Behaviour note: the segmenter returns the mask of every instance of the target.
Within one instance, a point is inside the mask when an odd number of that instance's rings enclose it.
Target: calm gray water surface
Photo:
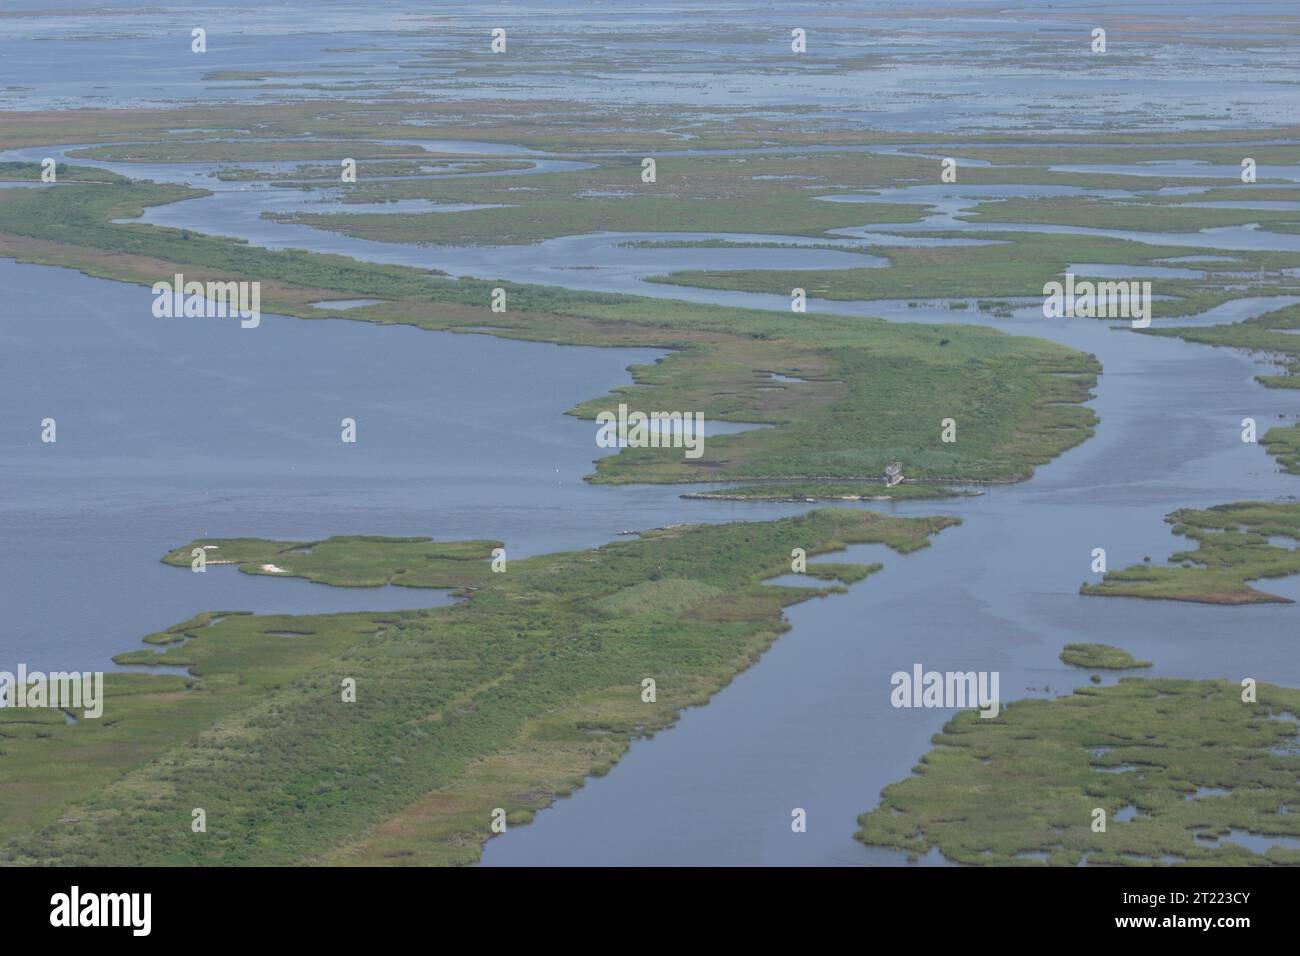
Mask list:
[[[340,98],[431,97],[469,102],[492,99],[634,105],[641,110],[660,109],[675,136],[689,140],[694,108],[739,107],[776,116],[792,107],[830,113],[863,126],[938,131],[1024,128],[1068,133],[1120,124],[1162,129],[1203,128],[1207,118],[1243,127],[1292,123],[1300,98],[1293,82],[1294,44],[1275,19],[1290,12],[1286,3],[1252,0],[1225,5],[1214,0],[1155,0],[1124,4],[1123,17],[1169,24],[1168,31],[1114,26],[1115,6],[1102,0],[1081,0],[1067,8],[1020,0],[785,2],[659,0],[651,5],[545,0],[493,5],[390,0],[377,7],[327,0],[299,7],[246,0],[140,6],[114,3],[68,10],[44,0],[9,0],[0,30],[0,107],[12,109],[266,102]],[[511,37],[507,69],[484,64],[490,29],[504,26]],[[1113,24],[1112,49],[1104,58],[1089,53],[1090,30],[1099,23]],[[789,44],[793,23],[808,29],[808,53],[793,57]],[[191,53],[190,30],[207,29],[207,53]]]

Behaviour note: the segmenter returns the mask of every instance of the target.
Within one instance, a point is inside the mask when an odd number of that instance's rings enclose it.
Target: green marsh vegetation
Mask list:
[[[346,141],[364,138],[412,139],[438,138],[520,145],[557,152],[588,152],[594,150],[682,149],[685,134],[690,147],[712,149],[751,148],[776,144],[807,145],[928,142],[927,135],[839,128],[833,124],[806,120],[792,125],[789,115],[759,115],[722,108],[702,108],[684,115],[678,107],[640,107],[634,116],[622,109],[601,110],[589,102],[537,101],[524,113],[516,101],[476,99],[471,112],[460,101],[349,101],[340,97],[327,103],[289,102],[147,109],[30,111],[8,117],[0,142],[4,148],[64,143],[133,144],[146,139],[161,144],[147,160],[164,162],[175,157],[166,148],[221,138],[278,141],[310,136],[326,141]]]
[[[821,141],[819,133],[791,131],[782,117],[750,117],[733,124],[733,111],[707,109],[688,119],[670,108],[638,110],[634,123],[625,111],[600,113],[589,103],[550,101],[522,114],[514,101],[476,100],[471,114],[459,102],[399,101],[369,102],[338,99],[327,103],[291,102],[146,109],[29,111],[10,117],[0,138],[2,147],[40,146],[55,143],[127,146],[140,161],[165,162],[194,156],[193,144],[232,140],[269,145],[283,142],[286,151],[266,154],[273,159],[295,159],[296,141],[311,137],[322,142],[369,142],[375,138],[415,140],[439,138],[526,146],[555,151],[670,149],[683,146],[678,127],[690,126],[692,146],[707,148],[741,148],[779,141],[795,143]],[[321,159],[342,159],[327,152]]]
[[[991,241],[991,245],[918,247],[866,246],[863,250],[889,258],[889,268],[782,270],[705,270],[678,272],[648,280],[694,287],[787,295],[792,287],[804,287],[809,298],[836,300],[905,300],[1021,298],[1042,299],[1045,283],[1060,279],[1073,263],[1090,263],[1159,267],[1165,260],[1208,251],[1097,236],[1062,233],[981,232],[976,238]],[[1153,302],[1153,315],[1158,319],[1194,314],[1236,298],[1300,291],[1300,281],[1281,270],[1300,268],[1300,254],[1280,252],[1223,252],[1234,260],[1230,265],[1207,267],[1204,279],[1153,279],[1153,293],[1173,298]],[[970,233],[935,231],[927,236],[973,239]]]
[[[980,865],[1236,865],[1300,864],[1300,817],[1296,811],[1300,755],[1296,748],[1300,690],[1258,684],[1256,703],[1242,702],[1242,686],[1231,681],[1123,678],[1113,686],[1080,688],[1068,696],[1012,702],[993,720],[966,710],[947,723],[911,777],[884,788],[879,807],[859,817],[858,839],[868,844],[900,848],[921,856],[936,846],[949,861]],[[1233,840],[1234,831],[1280,838],[1259,854]],[[1106,832],[1093,832],[1093,810],[1106,810]],[[1131,819],[1116,819],[1126,809],[1135,814]]]
[[[829,269],[700,270],[676,272],[650,281],[714,289],[784,294],[797,285],[814,297],[837,300],[1040,297],[1045,283],[1058,278],[1074,263],[1152,266],[1205,250],[1068,232],[1070,227],[1148,232],[1194,232],[1208,228],[1259,223],[1263,228],[1288,229],[1300,219],[1298,211],[1201,207],[1196,202],[1296,199],[1299,192],[1265,180],[1246,186],[1232,177],[1171,177],[1057,170],[1046,164],[1199,159],[1216,162],[1223,148],[1187,145],[1176,149],[1041,149],[1029,146],[1001,149],[993,159],[1018,165],[960,168],[957,189],[977,193],[980,184],[1042,184],[1106,188],[1122,192],[1109,198],[1059,196],[974,199],[960,218],[995,227],[977,234],[936,229],[919,235],[941,238],[978,238],[994,245],[922,248],[861,245],[850,250],[888,258],[889,268]],[[1295,271],[1300,263],[1295,253],[1256,250],[1224,253],[1224,263],[1195,265],[1206,274],[1202,278],[1157,279],[1157,292],[1168,300],[1155,302],[1156,318],[1194,314],[1239,297],[1300,291]],[[768,189],[806,191],[806,197],[864,194],[889,187],[932,184],[933,180],[919,174],[930,159],[901,155],[826,154],[806,162],[806,175],[775,174],[784,181]],[[907,201],[897,194],[891,203],[834,203],[860,211],[860,225],[882,224],[878,212]],[[800,168],[801,158],[782,155],[751,159],[789,170]],[[1016,232],[1017,224],[1061,225],[1061,233]],[[811,235],[809,222],[790,220],[788,233]],[[1172,195],[1158,191],[1171,186],[1201,188],[1203,192]],[[915,218],[898,216],[883,222],[908,223]],[[969,154],[954,143],[951,148],[959,157]],[[1261,152],[1260,163],[1277,159]],[[723,245],[715,239],[702,245]]]
[[[447,213],[378,214],[296,213],[275,217],[367,239],[418,244],[492,245],[529,243],[562,236],[601,232],[717,232],[825,236],[828,230],[873,224],[914,223],[928,215],[928,205],[908,202],[826,202],[825,197],[878,194],[881,189],[925,185],[937,180],[938,161],[923,157],[867,152],[754,153],[708,156],[664,155],[658,159],[654,184],[641,181],[641,156],[585,157],[593,167],[502,180],[489,177],[360,181],[342,197],[345,204],[419,198],[445,203],[506,204],[499,208]],[[1158,178],[1056,172],[1046,168],[1019,166],[1007,168],[972,168],[961,171],[962,186],[1013,184],[1151,189],[1170,184]]]
[[[127,660],[185,667],[183,675],[109,674],[103,718],[67,725],[59,712],[0,711],[0,772],[15,785],[0,788],[0,858],[9,863],[112,864],[467,863],[476,860],[497,806],[514,825],[615,762],[633,738],[669,724],[683,707],[705,702],[785,631],[784,606],[827,595],[880,566],[813,562],[808,571],[826,587],[783,587],[762,582],[789,572],[792,547],[820,556],[856,543],[883,543],[899,553],[914,552],[957,519],[943,517],[899,519],[859,510],[829,509],[772,522],[670,527],[589,550],[509,560],[505,572],[491,571],[491,543],[348,537],[316,542],[203,539],[177,549],[163,559],[187,574],[192,547],[217,546],[208,553],[249,573],[280,572],[338,586],[388,584],[455,589],[461,602],[424,611],[297,616],[218,613],[187,621]],[[191,833],[191,809],[207,811],[207,833]],[[345,677],[356,680],[356,703],[344,703],[340,688]],[[647,676],[657,682],[654,702],[642,700]]]
[[[93,146],[70,151],[70,158],[125,163],[171,162],[205,164],[235,162],[308,161],[333,156],[375,160],[420,159],[439,160],[439,154],[428,152],[416,144],[382,143],[347,139],[333,140],[321,139],[282,141],[248,137],[238,137],[232,140],[218,139],[182,140],[163,143],[137,143]],[[337,180],[339,166],[337,162],[332,166]]]
[[[468,210],[457,213],[373,214],[293,213],[282,218],[369,239],[422,244],[511,244],[600,231],[718,231],[823,235],[829,229],[870,224],[915,222],[926,214],[927,206],[902,203],[825,203],[817,198],[932,183],[923,171],[938,164],[930,157],[872,152],[749,153],[718,156],[661,155],[656,183],[641,182],[640,155],[592,156],[597,140],[565,155],[590,161],[592,168],[508,179],[407,177],[362,179],[347,190],[342,202],[370,203],[415,198],[447,203],[506,204],[506,208]],[[313,141],[277,139],[273,121],[255,137],[236,137],[234,142],[166,137],[161,142],[94,146],[75,155],[121,161],[174,161],[297,160],[343,155],[375,159],[421,156],[417,145],[328,140],[329,125]],[[962,168],[961,183],[966,187],[988,184],[1036,184],[1124,189],[1147,195],[1164,185],[1217,185],[1219,178],[1154,177],[1054,170],[1048,164],[1088,158],[1089,151],[1065,148],[1036,166],[1017,159],[1010,166]],[[993,216],[1022,202],[1028,210],[1074,209],[1073,200],[1005,200],[976,211],[977,216]],[[519,169],[521,161],[479,158],[475,161],[503,164],[483,171]],[[527,129],[512,128],[513,142],[531,144]],[[788,133],[768,143],[798,143],[801,135]],[[648,156],[656,152],[650,137],[643,135],[639,144]],[[564,148],[564,141],[553,136],[545,148]],[[231,171],[224,175],[243,179],[256,173]],[[1176,151],[1179,158],[1197,154],[1190,147]],[[281,136],[296,127],[286,119]],[[481,138],[494,139],[490,123]],[[691,140],[692,148],[706,147],[705,141]],[[429,161],[447,158],[427,152]],[[272,181],[293,177],[279,172]],[[377,121],[368,116],[362,129]]]
[[[1292,474],[1300,474],[1300,426],[1292,425],[1290,426],[1270,428],[1260,440],[1260,444],[1267,448],[1286,472]]]
[[[1072,643],[1065,646],[1060,655],[1063,663],[1081,668],[1118,670],[1151,667],[1152,662],[1136,660],[1128,652],[1113,646],[1097,643]]]
[[[791,157],[782,155],[666,156],[657,161],[656,183],[643,183],[641,157],[597,158],[595,168],[530,175],[522,178],[420,179],[359,183],[344,196],[345,201],[364,202],[417,198],[453,203],[509,203],[507,207],[451,213],[379,214],[293,214],[276,217],[367,239],[418,244],[491,245],[530,243],[556,237],[601,232],[718,232],[823,235],[826,230],[869,223],[918,221],[926,214],[923,206],[892,203],[849,204],[820,202],[815,196],[845,177],[861,179],[878,157],[857,153]]]
[[[798,244],[783,242],[767,242],[710,239],[706,240],[634,240],[621,244],[626,248],[654,249],[659,248],[709,248],[740,249],[745,248],[814,250],[844,252],[862,254],[872,254],[865,245],[844,245],[828,243],[812,243]]]
[[[1252,588],[1251,583],[1300,573],[1300,505],[1288,503],[1248,502],[1216,506],[1205,510],[1185,509],[1171,513],[1165,520],[1173,526],[1172,532],[1196,542],[1196,549],[1178,552],[1170,557],[1168,566],[1144,564],[1106,573],[1099,583],[1081,585],[1080,594],[1174,600],[1216,604],[1290,603],[1289,599]]]
[[[123,183],[128,182],[127,178],[111,171],[96,167],[56,163],[54,169],[57,184],[70,182]],[[0,162],[0,181],[40,183],[42,179],[42,166],[36,163],[16,162]]]
[[[72,267],[97,276],[149,285],[180,270],[195,279],[247,278],[271,285],[263,294],[264,304],[269,294],[292,302],[290,287],[311,288],[325,296],[340,292],[374,295],[411,293],[426,287],[427,273],[378,265],[361,265],[349,257],[311,254],[294,250],[266,250],[241,241],[187,231],[112,220],[138,218],[147,207],[203,196],[205,192],[181,186],[119,180],[103,185],[61,184],[44,188],[0,191],[0,253],[25,261]]]
[[[815,236],[838,226],[916,221],[928,207],[903,203],[826,203],[816,197],[930,183],[931,157],[859,152],[762,153],[716,156],[661,156],[657,184],[640,183],[640,155],[653,155],[666,126],[624,132],[643,154],[610,157],[591,153],[611,144],[594,134],[570,154],[591,161],[593,168],[524,177],[364,179],[346,190],[343,201],[376,202],[410,197],[471,204],[508,204],[503,208],[406,215],[312,215],[300,221],[370,238],[410,242],[491,243],[531,242],[555,236],[603,230],[787,232]],[[1096,241],[1097,237],[1027,235],[1011,232],[986,236],[1006,245],[927,250],[857,248],[891,259],[887,269],[680,273],[664,281],[708,287],[788,294],[796,285],[825,298],[933,298],[937,296],[1036,296],[1073,261],[1142,264],[1188,252],[1182,248],[1157,249],[1146,244]],[[1007,137],[1008,147],[964,149],[962,137],[952,137],[951,152],[1012,165],[961,168],[962,187],[988,182],[1099,186],[1132,190],[1132,198],[1116,201],[1063,199],[987,201],[972,211],[975,216],[1014,215],[1015,209],[1090,209],[1103,220],[1135,209],[1147,223],[1146,204],[1164,203],[1169,214],[1195,217],[1204,226],[1219,212],[1238,217],[1243,211],[1178,208],[1154,191],[1164,185],[1201,185],[1237,195],[1262,195],[1248,190],[1279,190],[1265,183],[1231,190],[1220,177],[1156,177],[1056,171],[1050,167],[1075,162],[1141,162],[1169,158],[1218,162],[1235,147],[1165,135],[1148,146],[1113,145],[1100,148],[1038,147],[1026,136]],[[325,116],[285,105],[260,108],[256,136],[218,109],[187,120],[214,130],[229,122],[234,143],[220,144],[207,135],[153,132],[159,142],[96,146],[85,154],[138,160],[211,159],[214,150],[229,152],[232,159],[329,159],[319,169],[330,170],[339,146],[369,156],[361,136],[409,133],[412,123],[446,122],[451,136],[460,120],[440,108],[361,110],[345,105]],[[564,150],[566,130],[592,126],[593,118],[562,104],[551,104],[545,112],[553,135],[545,142],[533,138],[531,125],[503,121],[489,104],[479,138]],[[1156,303],[1157,318],[1203,310],[1235,297],[1226,272],[1199,282],[1160,283],[1174,301]],[[1300,256],[1252,253],[1243,256],[1237,278],[1269,289],[1284,291],[1277,271],[1300,264]],[[691,147],[717,146],[709,138],[726,128],[734,138],[763,128],[720,113],[693,129]],[[379,142],[375,163],[420,164],[418,146]],[[910,142],[916,137],[830,134],[822,130],[820,143]],[[106,139],[119,123],[122,135],[145,122],[140,116],[115,115],[97,120]],[[784,137],[767,128],[769,144],[798,145],[810,132],[787,125]],[[1259,162],[1284,161],[1286,150],[1259,151]],[[450,157],[423,153],[436,163]],[[11,135],[22,141],[21,125]]]
[[[1187,233],[1206,229],[1249,224],[1296,223],[1300,218],[1300,210],[1285,210],[1238,208],[1209,208],[1185,205],[1199,200],[1196,194],[1185,196],[1183,204],[1176,204],[1166,197],[1164,201],[1059,198],[1011,199],[984,205],[964,216],[971,221],[997,223],[1042,223],[1115,230]],[[1247,186],[1233,195],[1236,200],[1251,200],[1255,198]],[[1300,197],[1299,191],[1287,198],[1294,200]]]
[[[6,148],[54,143],[127,142],[151,139],[164,144],[210,140],[215,136],[273,140],[307,136],[339,140],[364,137],[427,138],[435,128],[440,138],[515,144],[559,152],[605,150],[761,148],[773,145],[857,146],[914,144],[935,153],[935,134],[865,129],[791,111],[754,112],[707,106],[684,112],[678,107],[641,107],[633,114],[616,106],[604,110],[592,102],[536,101],[523,113],[517,101],[476,99],[471,113],[455,98],[440,101],[395,99],[352,101],[340,96],[325,104],[310,101],[111,110],[68,109],[24,112],[8,117],[0,143]],[[1143,146],[1132,146],[1133,130],[1121,129],[1052,136],[1054,146],[1041,146],[1041,134],[1021,131],[944,137],[944,144],[952,155],[996,160],[992,152],[999,147],[1042,151],[1011,161],[1045,165],[1089,162],[1088,157],[1102,157],[1098,145],[1118,149],[1116,162],[1168,159],[1174,150],[1204,161],[1239,163],[1242,138],[1300,138],[1300,125],[1260,130],[1142,131]],[[1262,147],[1251,148],[1258,162],[1284,162]],[[1226,159],[1215,159],[1218,148]]]

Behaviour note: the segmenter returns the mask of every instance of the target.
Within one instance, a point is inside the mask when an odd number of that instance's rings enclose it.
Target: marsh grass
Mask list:
[[[1065,646],[1060,655],[1062,662],[1072,666],[1091,669],[1111,669],[1116,670],[1151,667],[1153,662],[1136,660],[1126,651],[1113,646],[1097,643],[1072,643]]]
[[[983,719],[970,710],[949,721],[909,778],[884,788],[879,807],[861,816],[857,838],[865,843],[901,848],[920,856],[935,846],[952,862],[981,865],[1156,865],[1160,864],[1233,865],[1300,864],[1300,851],[1279,844],[1260,854],[1226,840],[1216,847],[1197,837],[1219,837],[1234,829],[1293,840],[1300,836],[1300,814],[1293,813],[1300,756],[1277,754],[1296,740],[1297,722],[1280,718],[1300,712],[1300,690],[1258,685],[1258,704],[1242,703],[1240,686],[1232,682],[1125,678],[1109,687],[1084,687],[1065,697],[1015,701],[997,719]],[[1092,832],[1093,809],[1107,811],[1107,832]],[[1128,822],[1117,821],[1116,812],[1132,805],[1138,814]],[[1227,795],[1195,799],[1201,788],[1230,791]]]

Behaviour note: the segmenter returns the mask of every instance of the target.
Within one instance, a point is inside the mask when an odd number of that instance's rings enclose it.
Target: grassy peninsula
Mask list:
[[[425,611],[297,616],[220,613],[183,623],[122,660],[183,668],[176,675],[108,674],[103,718],[68,724],[58,711],[0,710],[0,819],[0,859],[7,863],[116,864],[461,864],[476,861],[496,807],[515,825],[617,761],[631,739],[668,725],[683,707],[705,702],[786,630],[783,607],[830,593],[871,573],[873,566],[839,563],[808,565],[826,587],[783,587],[762,582],[789,572],[793,547],[820,556],[856,543],[883,543],[902,554],[924,547],[955,518],[890,518],[862,510],[826,509],[774,522],[668,527],[590,550],[511,560],[501,572],[491,570],[491,543],[348,537],[316,542],[203,539],[173,550],[163,559],[186,575],[196,546],[251,573],[299,577],[340,586],[400,585],[452,589],[465,600]],[[207,811],[207,833],[191,832],[192,809]],[[342,701],[342,681],[355,679],[355,704]],[[646,678],[656,681],[654,702],[643,699]]]

